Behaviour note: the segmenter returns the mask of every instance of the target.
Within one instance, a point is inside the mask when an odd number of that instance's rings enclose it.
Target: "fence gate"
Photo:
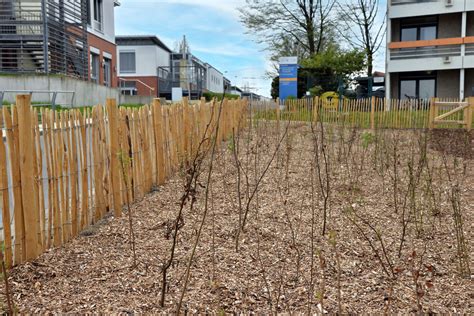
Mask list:
[[[436,128],[437,125],[446,124],[458,124],[464,126],[466,130],[470,131],[472,126],[473,120],[474,98],[470,98],[465,102],[442,102],[435,100],[432,101],[431,104],[429,116],[429,128],[431,129]],[[440,114],[443,109],[445,111],[441,114]],[[448,109],[446,112],[446,107]],[[462,119],[460,118],[462,114]]]

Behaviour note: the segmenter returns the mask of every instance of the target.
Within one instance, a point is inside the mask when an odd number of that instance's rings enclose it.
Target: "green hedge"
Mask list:
[[[203,95],[204,98],[205,96],[206,101],[210,101],[214,98],[217,98],[218,101],[222,100],[223,95],[222,93],[204,92]],[[226,92],[225,97],[228,99],[239,99],[240,97],[239,95],[231,94],[227,94]]]

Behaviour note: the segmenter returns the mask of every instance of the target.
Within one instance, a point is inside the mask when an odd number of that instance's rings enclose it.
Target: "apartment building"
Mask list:
[[[115,15],[114,8],[120,6],[120,2],[116,0],[89,0],[85,2],[87,7],[87,33],[88,46],[89,76],[89,80],[108,87],[117,87],[118,83],[117,68],[117,53],[115,38]]]
[[[387,0],[388,6],[386,70],[386,94],[387,98],[404,99],[410,98],[425,99],[433,97],[463,99],[474,94],[474,0]]]
[[[222,72],[221,72],[210,64],[206,63],[206,82],[207,82],[206,86],[206,90],[215,93],[223,93],[224,91],[224,76]]]
[[[119,77],[121,93],[127,95],[152,96],[156,97],[159,96],[159,84],[160,78],[168,78],[171,62],[171,55],[172,51],[157,37],[153,35],[147,35],[143,36],[116,36],[119,65]]]
[[[112,87],[117,86],[114,8],[121,4],[115,0],[0,0],[0,73],[13,74],[59,74],[95,82],[101,85]]]

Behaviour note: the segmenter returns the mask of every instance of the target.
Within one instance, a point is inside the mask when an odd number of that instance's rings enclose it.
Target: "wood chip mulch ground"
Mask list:
[[[425,313],[456,314],[474,314],[473,278],[458,276],[456,261],[456,239],[450,205],[444,201],[439,205],[440,211],[435,217],[427,217],[422,235],[416,237],[414,225],[410,222],[408,236],[399,258],[397,253],[400,240],[400,215],[393,212],[389,180],[382,181],[369,166],[360,173],[361,186],[356,188],[361,199],[348,201],[345,165],[335,163],[331,179],[333,188],[326,237],[321,236],[322,206],[318,193],[312,204],[310,164],[313,155],[309,128],[295,126],[290,129],[289,140],[282,143],[282,150],[263,179],[255,201],[249,213],[248,222],[237,252],[235,238],[239,220],[236,193],[237,173],[230,145],[223,145],[215,163],[209,210],[191,270],[190,282],[184,297],[183,312],[202,314],[247,313],[337,313],[339,301],[343,313],[382,314],[387,311],[399,314],[415,313],[417,309],[417,297],[410,265],[412,261],[418,262],[423,254],[423,261],[418,278],[424,292],[420,302]],[[168,258],[171,243],[170,232],[183,190],[183,175],[177,175],[166,184],[144,197],[132,207],[139,265],[131,270],[132,261],[127,216],[120,218],[108,217],[63,247],[50,250],[36,260],[13,268],[9,278],[16,307],[20,313],[50,313],[163,314],[174,313],[183,286],[184,274],[203,213],[204,189],[198,192],[195,210],[185,209],[184,224],[179,233],[175,260],[169,271],[165,308],[159,306],[163,262]],[[344,213],[348,206],[355,209],[380,232],[397,278],[388,277],[367,240]],[[472,203],[474,167],[470,159],[468,183],[462,190],[465,236],[472,249],[474,207]],[[247,149],[243,138],[241,146],[242,162],[246,159],[246,150],[260,155],[256,163],[261,174],[275,147],[275,136],[259,143],[254,138]],[[362,225],[364,232],[375,246],[378,254],[382,256],[382,248],[375,235],[367,226]],[[311,229],[313,207],[316,215],[313,235]],[[252,168],[248,175],[253,182]]]

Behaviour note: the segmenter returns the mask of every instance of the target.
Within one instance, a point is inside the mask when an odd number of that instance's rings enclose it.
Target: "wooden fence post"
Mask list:
[[[166,174],[164,162],[164,157],[163,134],[163,121],[161,104],[160,99],[153,99],[153,106],[152,111],[153,115],[154,137],[155,137],[156,157],[157,161],[156,162],[157,167],[158,179],[157,183],[160,185],[164,184],[166,178]]]
[[[474,108],[474,97],[469,97],[468,100],[469,107],[467,109],[466,128],[468,132],[471,131],[473,122]]]
[[[430,130],[432,130],[434,128],[435,110],[436,104],[436,100],[435,98],[431,98],[430,102],[429,115],[429,120],[428,125]]]
[[[33,155],[35,154],[34,148],[33,127],[31,117],[31,95],[18,95],[16,99],[16,104],[18,112],[19,148],[22,201],[24,213],[25,241],[25,248],[26,260],[34,259],[38,256],[41,245],[38,239],[38,228],[37,224],[39,219],[38,208],[35,189],[34,159]]]
[[[118,110],[115,99],[107,99],[106,104],[107,111],[108,117],[108,129],[110,140],[109,145],[110,165],[110,169],[112,188],[113,199],[114,213],[116,217],[120,217],[122,213],[121,196],[120,186],[121,184],[120,176],[121,168],[119,160],[119,154],[118,115]]]
[[[320,100],[318,99],[320,98],[316,96],[314,99],[313,104],[313,122],[316,123],[318,122],[319,114],[318,115]]]
[[[376,98],[372,96],[371,101],[371,106],[370,123],[371,129],[374,130],[375,128],[375,114]]]
[[[0,203],[2,210],[2,216],[4,235],[4,241],[5,263],[7,268],[10,268],[12,265],[12,244],[11,227],[11,223],[9,201],[8,180],[6,164],[7,157],[6,156],[6,150],[5,145],[3,139],[3,117],[1,109],[0,112],[0,193],[1,197]]]

